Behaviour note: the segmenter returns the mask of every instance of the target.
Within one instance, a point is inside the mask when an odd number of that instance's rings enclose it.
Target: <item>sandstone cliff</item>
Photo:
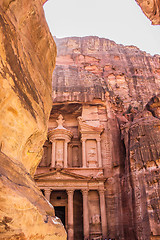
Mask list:
[[[58,54],[56,62],[56,67],[53,74],[53,101],[87,101],[99,98],[104,99],[106,94],[108,95],[111,103],[114,107],[114,111],[118,113],[127,111],[131,106],[139,110],[142,110],[153,96],[159,93],[160,85],[160,56],[156,55],[154,57],[144,52],[140,51],[137,47],[118,45],[114,42],[109,40],[96,37],[92,37],[76,38],[72,38],[56,39]]]
[[[54,66],[56,52],[56,48],[44,17],[42,2],[39,0],[31,1],[33,0],[1,0],[0,6],[0,87],[0,166],[0,239],[54,239],[65,239],[65,232],[63,227],[54,215],[54,210],[46,201],[34,183],[30,175],[33,175],[42,155],[42,147],[46,137],[48,120],[52,102],[51,97],[51,76]]]
[[[55,39],[58,51],[56,66],[53,76],[53,112],[56,111],[56,103],[60,106],[62,111],[65,111],[65,105],[71,103],[92,104],[104,103],[105,109],[105,113],[100,110],[99,115],[104,122],[106,131],[103,133],[102,146],[106,180],[106,197],[108,233],[108,238],[129,240],[136,239],[160,239],[160,234],[159,185],[160,128],[160,117],[159,113],[160,101],[160,56],[156,55],[152,56],[144,52],[133,46],[128,46],[118,45],[112,41],[95,37],[91,37],[77,38],[73,38]]]

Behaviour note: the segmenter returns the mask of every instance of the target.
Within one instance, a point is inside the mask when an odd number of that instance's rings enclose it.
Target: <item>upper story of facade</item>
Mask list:
[[[37,174],[43,173],[49,170],[56,169],[65,169],[77,174],[96,177],[103,176],[103,170],[106,165],[108,161],[109,144],[109,140],[107,134],[107,120],[106,107],[103,101],[97,99],[91,103],[87,103],[83,104],[79,103],[67,103],[63,104],[59,103],[53,104],[53,108],[51,114],[48,129],[48,138],[44,145],[44,153],[38,169]]]

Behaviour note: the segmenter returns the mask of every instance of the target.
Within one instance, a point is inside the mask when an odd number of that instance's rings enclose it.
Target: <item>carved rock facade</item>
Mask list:
[[[160,56],[152,56],[132,46],[124,47],[106,39],[101,39],[97,37],[85,37],[83,38],[73,38],[55,39],[58,49],[57,64],[53,76],[53,104],[49,124],[48,139],[45,144],[45,153],[35,176],[38,185],[55,208],[57,215],[61,215],[70,239],[113,239],[123,239],[127,240],[142,239],[160,239],[160,225],[159,220],[160,216],[159,203],[160,205],[159,184],[160,128],[160,98],[159,94],[160,84]]]

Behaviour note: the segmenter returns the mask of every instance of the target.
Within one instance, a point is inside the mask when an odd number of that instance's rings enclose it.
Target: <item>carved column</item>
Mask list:
[[[86,142],[85,139],[82,139],[82,163],[84,168],[86,168],[86,145],[85,147]]]
[[[64,168],[67,168],[68,164],[67,163],[67,149],[68,143],[65,139],[64,146]]]
[[[103,239],[107,238],[107,222],[106,211],[105,198],[104,194],[104,190],[99,190],[100,202],[101,219],[102,231]]]
[[[52,143],[52,154],[51,167],[55,167],[55,151],[56,153],[55,148],[55,143],[56,145],[55,140],[53,140]]]
[[[51,189],[45,189],[44,192],[45,198],[50,202]]]
[[[73,217],[73,198],[74,190],[67,190],[68,198],[68,240],[74,240],[74,232]]]
[[[88,208],[88,190],[82,190],[83,200],[83,222],[84,236],[84,240],[90,239],[89,238],[89,223]]]
[[[97,145],[98,159],[98,163],[99,167],[102,167],[102,161],[101,152],[101,148],[100,139],[97,140]]]

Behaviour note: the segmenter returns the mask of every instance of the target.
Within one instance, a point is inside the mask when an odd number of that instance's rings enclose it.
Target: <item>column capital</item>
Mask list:
[[[50,188],[45,189],[44,187],[44,191],[47,193],[51,193],[52,189]]]
[[[48,188],[44,189],[44,194],[46,199],[50,202],[50,197],[52,189]]]
[[[70,141],[71,140],[66,138],[65,137],[64,142],[68,144]]]
[[[88,194],[89,190],[90,189],[81,189],[82,194],[84,195]]]
[[[85,142],[87,140],[85,138],[81,138],[81,142]]]
[[[97,142],[101,142],[101,139],[99,138],[96,139]]]
[[[48,138],[50,142],[54,142],[55,141],[55,137],[52,133],[48,132]]]
[[[75,190],[73,189],[68,189],[66,190],[68,195],[69,195],[73,194]]]
[[[99,190],[99,194],[104,194],[105,190],[106,189],[99,189],[98,192]]]

